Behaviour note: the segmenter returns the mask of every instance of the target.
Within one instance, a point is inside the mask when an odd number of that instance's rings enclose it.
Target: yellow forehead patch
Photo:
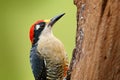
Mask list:
[[[50,19],[43,20],[47,23],[51,22],[50,21]]]

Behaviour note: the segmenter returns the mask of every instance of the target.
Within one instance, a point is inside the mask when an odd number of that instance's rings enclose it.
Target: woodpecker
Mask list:
[[[30,29],[29,35],[32,45],[30,53],[30,60],[31,66],[35,80],[64,80],[67,74],[68,66],[68,62],[69,64],[66,52],[64,46],[61,41],[54,36],[52,32],[52,28],[53,26],[65,13],[62,14],[58,15],[51,19],[47,20],[39,20],[32,25]]]

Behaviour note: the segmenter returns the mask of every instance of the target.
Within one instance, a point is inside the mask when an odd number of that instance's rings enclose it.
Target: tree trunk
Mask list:
[[[71,72],[68,77],[69,78],[72,80],[120,80],[120,0],[74,0],[74,2],[77,7],[77,25],[76,42],[76,46],[73,52],[73,55],[70,66],[70,72]],[[71,73],[71,77],[70,76]]]

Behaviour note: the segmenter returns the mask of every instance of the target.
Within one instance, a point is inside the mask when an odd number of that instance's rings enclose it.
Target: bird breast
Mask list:
[[[60,40],[59,40],[51,34],[47,34],[49,35],[42,35],[44,36],[41,35],[39,40],[38,43],[38,47],[37,48],[41,56],[48,58],[50,57],[52,59],[58,61],[64,58],[66,54],[64,53],[66,53],[63,45]]]

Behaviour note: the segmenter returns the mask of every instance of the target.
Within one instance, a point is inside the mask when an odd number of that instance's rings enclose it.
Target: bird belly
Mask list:
[[[59,54],[63,54],[62,53],[58,53],[59,55],[57,55],[57,53],[59,51],[52,52],[54,51],[50,51],[53,49],[48,50],[50,49],[46,48],[45,51],[40,52],[44,54],[41,55],[44,57],[46,70],[47,75],[46,79],[47,77],[47,80],[63,80],[64,74],[64,57],[61,55]]]

